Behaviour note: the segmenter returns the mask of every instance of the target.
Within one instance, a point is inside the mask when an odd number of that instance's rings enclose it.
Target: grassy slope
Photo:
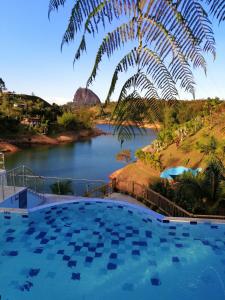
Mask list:
[[[211,124],[205,126],[198,132],[194,135],[184,140],[178,148],[175,143],[171,145],[165,150],[161,151],[161,156],[163,168],[166,168],[179,165],[196,168],[196,167],[200,167],[204,168],[207,162],[207,158],[203,157],[203,154],[197,149],[196,144],[197,141],[206,142],[209,136],[213,136],[220,142],[225,142],[225,103],[220,106],[219,111],[213,114],[211,120]],[[141,162],[137,162],[128,165],[124,168],[117,171],[110,176],[113,178],[118,178],[119,180],[130,181],[134,181],[146,185],[158,178],[160,174],[159,169],[158,171],[153,168],[152,167]],[[225,159],[224,162],[225,165]]]

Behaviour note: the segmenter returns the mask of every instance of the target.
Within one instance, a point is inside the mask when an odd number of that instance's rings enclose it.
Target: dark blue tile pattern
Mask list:
[[[176,223],[165,220],[153,220],[146,214],[137,210],[133,210],[127,206],[97,202],[80,202],[50,208],[25,216],[0,214],[0,229],[2,233],[0,240],[2,246],[0,250],[0,263],[6,261],[8,265],[13,264],[20,261],[20,272],[16,270],[12,277],[16,279],[10,283],[13,288],[22,293],[31,293],[37,287],[39,278],[43,277],[54,282],[57,276],[57,268],[60,268],[61,275],[74,282],[75,285],[82,281],[91,270],[98,270],[98,276],[107,276],[107,274],[116,274],[131,265],[139,266],[143,258],[146,262],[143,266],[143,274],[148,274],[146,279],[149,287],[158,289],[165,284],[166,277],[161,275],[159,266],[164,259],[171,268],[183,268],[190,257],[185,256],[192,244],[204,251],[218,257],[225,274],[225,226],[220,226],[206,222],[202,224],[194,221],[187,223]],[[135,282],[127,281],[121,282],[121,291],[128,292],[135,290]],[[22,264],[25,255],[26,259]]]

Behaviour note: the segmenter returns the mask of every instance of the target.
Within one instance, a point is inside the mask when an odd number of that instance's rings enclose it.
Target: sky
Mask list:
[[[61,52],[60,48],[62,37],[66,27],[69,17],[71,5],[75,0],[67,0],[67,4],[64,8],[52,14],[50,20],[48,18],[48,6],[49,0],[40,0],[36,1],[22,0],[0,0],[0,36],[1,40],[0,45],[0,76],[5,82],[8,89],[17,93],[34,94],[46,100],[51,103],[55,102],[61,104],[72,101],[75,91],[80,87],[84,87],[92,69],[94,63],[96,50],[99,48],[100,39],[91,39],[89,45],[87,53],[73,66],[73,62],[74,54],[79,43],[79,38],[70,44],[65,46]],[[215,62],[211,56],[207,56],[207,77],[201,69],[194,71],[196,86],[196,98],[219,97],[225,100],[225,22],[220,26],[215,19],[213,26],[216,40],[217,56]],[[100,98],[103,102],[107,94],[113,72],[117,62],[121,59],[123,50],[117,52],[110,61],[106,58],[102,64],[96,80],[91,88]],[[127,77],[124,73],[120,78],[118,86],[113,96],[113,100],[117,100],[122,85]],[[180,99],[191,99],[191,96],[180,90]]]

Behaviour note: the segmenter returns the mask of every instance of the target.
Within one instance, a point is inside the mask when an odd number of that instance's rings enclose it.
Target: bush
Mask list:
[[[86,111],[85,109],[79,109],[73,113],[71,112],[64,112],[63,115],[58,117],[57,120],[58,125],[62,127],[63,129],[68,130],[88,129],[92,127],[92,115],[90,111]]]
[[[117,161],[123,161],[127,163],[131,161],[131,151],[129,150],[123,150],[117,154],[116,157]]]
[[[53,194],[60,195],[73,195],[73,193],[72,182],[68,180],[69,181],[60,181],[55,183],[50,186],[50,188]]]
[[[154,168],[158,170],[161,170],[162,166],[161,159],[161,155],[157,152],[152,153],[143,151],[142,149],[138,149],[135,153],[136,158],[145,163],[145,164],[149,164]]]
[[[58,124],[64,128],[64,129],[69,130],[76,130],[79,126],[79,122],[74,114],[69,112],[64,112],[62,116],[58,117],[57,120]]]
[[[220,160],[215,157],[212,158],[204,172],[194,175],[190,172],[186,172],[181,175],[176,177],[175,181],[171,182],[166,180],[160,180],[156,182],[150,186],[152,189],[166,197],[185,209],[193,213],[208,214],[214,213],[219,214],[223,214],[224,210],[225,188],[225,168]]]

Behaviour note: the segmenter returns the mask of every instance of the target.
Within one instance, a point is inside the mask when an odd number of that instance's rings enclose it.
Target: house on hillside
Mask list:
[[[26,106],[26,104],[22,103],[14,103],[13,106],[15,108],[19,108],[24,109]]]
[[[21,124],[33,127],[35,126],[39,126],[41,123],[41,121],[40,117],[26,117],[22,119]]]

